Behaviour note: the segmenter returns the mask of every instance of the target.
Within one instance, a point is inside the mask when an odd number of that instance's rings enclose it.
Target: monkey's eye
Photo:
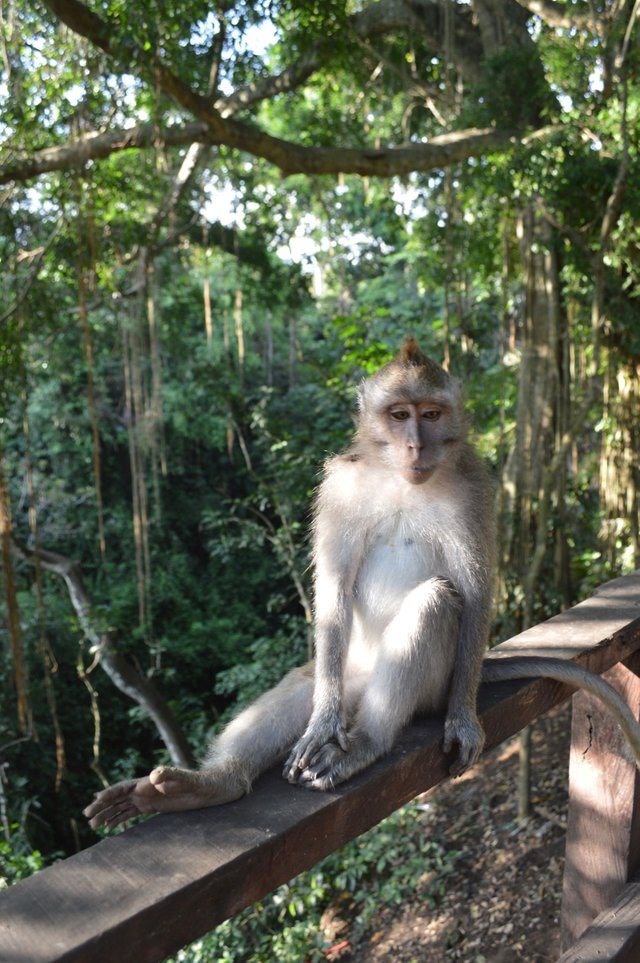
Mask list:
[[[409,412],[404,409],[396,409],[389,412],[390,417],[397,421],[406,421],[409,417]]]
[[[435,421],[439,419],[441,415],[441,409],[426,409],[422,414],[422,418],[429,421]]]

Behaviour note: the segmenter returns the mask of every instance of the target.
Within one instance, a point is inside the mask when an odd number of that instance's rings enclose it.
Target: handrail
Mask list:
[[[0,893],[0,960],[15,963],[50,963],[54,961],[88,961],[111,963],[126,951],[127,958],[145,963],[155,963],[208,931],[372,826],[409,800],[448,777],[447,760],[441,749],[442,723],[422,719],[409,727],[388,756],[331,793],[317,793],[288,785],[274,769],[259,780],[250,796],[219,808],[154,817],[54,865]],[[604,584],[593,597],[494,648],[491,658],[516,654],[551,655],[571,659],[600,674],[630,657],[640,646],[640,572]],[[479,696],[480,711],[489,750],[571,695],[571,688],[547,679],[484,685]]]

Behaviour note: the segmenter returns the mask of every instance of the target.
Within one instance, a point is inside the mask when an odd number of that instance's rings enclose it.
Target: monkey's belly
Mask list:
[[[380,540],[373,545],[358,574],[354,589],[354,614],[364,635],[379,636],[398,612],[405,597],[416,586],[437,574],[434,556],[429,550],[409,537],[399,536],[389,540]]]

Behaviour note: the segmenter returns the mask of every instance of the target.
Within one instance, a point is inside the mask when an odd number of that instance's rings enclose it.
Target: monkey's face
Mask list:
[[[451,444],[459,438],[450,407],[443,400],[425,400],[419,402],[401,401],[391,404],[381,413],[384,424],[380,426],[386,437],[386,458],[405,480],[414,485],[419,485],[427,482],[444,459]]]

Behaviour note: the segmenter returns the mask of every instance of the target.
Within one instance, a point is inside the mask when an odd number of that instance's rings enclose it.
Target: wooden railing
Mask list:
[[[275,770],[264,775],[247,798],[219,808],[153,818],[50,867],[0,894],[0,962],[43,963],[47,961],[160,961],[252,903],[376,823],[421,792],[448,778],[447,761],[441,749],[442,723],[420,721],[408,728],[391,754],[334,792],[323,794],[289,786]],[[623,737],[602,706],[580,692],[574,699],[563,923],[566,946],[575,940],[599,913],[603,915],[562,960],[640,960],[635,942],[640,933],[640,886],[629,883],[640,868],[640,814],[637,771]],[[639,714],[640,698],[640,572],[605,584],[592,598],[498,646],[490,655],[541,654],[571,659],[613,680]],[[572,694],[570,688],[552,681],[498,683],[482,687],[479,706],[489,749],[514,734]],[[590,957],[584,947],[586,941],[596,939],[597,955]],[[614,917],[606,909],[621,900]]]

